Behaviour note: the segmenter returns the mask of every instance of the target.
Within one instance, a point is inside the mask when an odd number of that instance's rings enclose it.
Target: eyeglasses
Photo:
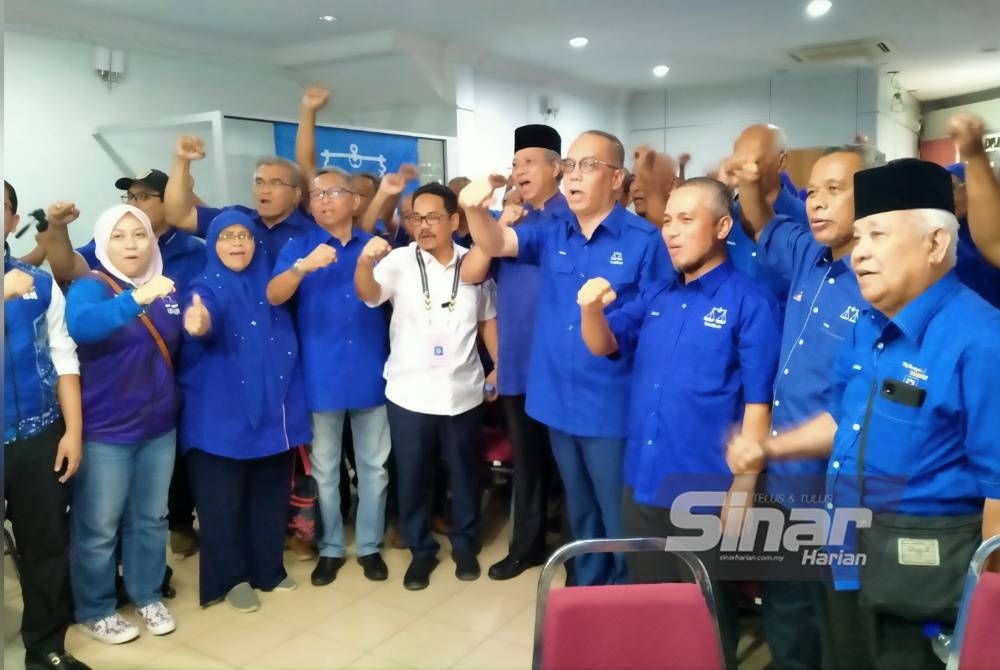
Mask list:
[[[442,213],[431,213],[426,215],[412,214],[405,217],[405,219],[412,227],[418,227],[426,223],[432,226],[436,225],[446,218]]]
[[[293,185],[278,179],[262,180],[264,179],[256,178],[253,185],[255,189],[262,189],[266,187],[272,189],[276,189],[282,187],[293,187]]]
[[[234,233],[221,233],[218,237],[218,241],[229,241],[233,240],[240,241],[249,241],[253,239],[253,235],[248,232],[236,232]]]
[[[614,170],[622,169],[622,168],[600,160],[592,156],[587,156],[578,161],[568,158],[562,160],[561,165],[564,174],[571,174],[578,165],[582,174],[590,173],[594,171],[598,164],[606,166]]]
[[[121,195],[121,201],[127,204],[135,202],[144,202],[151,197],[162,198],[162,195],[157,193],[142,191],[133,193],[131,192],[127,192]]]
[[[310,198],[314,200],[323,200],[328,198],[333,199],[338,199],[350,196],[355,194],[355,192],[344,188],[330,188],[332,189],[324,190],[317,189],[309,192]]]

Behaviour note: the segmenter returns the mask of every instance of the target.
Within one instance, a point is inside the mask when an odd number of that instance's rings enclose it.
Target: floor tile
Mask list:
[[[488,638],[453,666],[454,670],[527,670],[531,668],[532,654],[531,648],[519,645],[515,645],[495,638]]]
[[[302,625],[303,629],[311,627],[312,621],[319,621],[339,616],[339,612],[356,601],[356,596],[335,590],[330,586],[314,587],[307,581],[299,583],[298,589],[291,592],[272,592],[266,593],[258,592],[261,602],[261,606],[258,612],[248,616],[262,615],[269,618],[287,622],[305,621],[310,625]]]
[[[369,653],[345,666],[344,670],[409,670],[410,666],[404,665],[392,660],[377,655],[373,653]]]
[[[196,651],[209,655],[232,665],[239,666],[256,658],[298,634],[300,630],[298,626],[262,616],[253,613],[231,620],[226,625],[218,626],[205,634],[193,638],[184,644]]]
[[[451,667],[485,639],[486,635],[442,623],[429,619],[421,618],[376,648],[376,654],[420,670],[442,670]]]
[[[523,646],[532,646],[534,637],[535,613],[535,604],[531,603],[525,607],[511,619],[497,630],[492,636],[506,642]]]
[[[164,654],[148,659],[144,664],[135,666],[137,670],[233,670],[237,667],[206,654],[194,650],[184,645],[179,645]],[[103,668],[95,668],[95,670],[103,670]]]
[[[458,580],[454,574],[454,564],[449,560],[439,565],[432,574],[428,588],[418,591],[407,591],[402,584],[403,573],[399,573],[367,595],[366,599],[392,607],[420,614],[425,613],[451,597],[469,583]]]
[[[246,663],[242,667],[246,670],[287,670],[291,668],[298,670],[332,670],[339,669],[365,655],[365,651],[311,632],[307,632],[298,635],[285,642],[279,644],[269,651]]]
[[[154,636],[143,630],[142,636],[129,643],[117,645],[109,645],[96,640],[70,651],[76,658],[94,668],[102,670],[131,670],[152,661],[177,648],[179,644],[169,636]]]
[[[488,634],[492,634],[516,615],[530,602],[523,594],[515,591],[509,594],[500,583],[478,582],[460,591],[450,598],[427,612],[427,616],[436,620]]]
[[[361,599],[341,610],[338,614],[311,627],[313,632],[371,651],[380,643],[391,637],[416,620],[419,615],[366,599]]]

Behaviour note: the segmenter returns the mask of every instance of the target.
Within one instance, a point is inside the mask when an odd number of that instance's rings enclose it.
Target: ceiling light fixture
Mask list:
[[[337,20],[335,16],[331,15],[322,15],[317,18],[321,21],[331,23],[336,21]]]
[[[581,37],[575,37],[569,40],[569,46],[576,48],[582,48],[586,46],[589,42],[588,38],[580,36]]]
[[[829,0],[811,0],[806,7],[806,14],[811,18],[818,18],[827,14],[832,7],[832,2]]]
[[[665,77],[669,72],[670,68],[666,65],[658,65],[653,68],[652,72],[654,76],[659,77]]]

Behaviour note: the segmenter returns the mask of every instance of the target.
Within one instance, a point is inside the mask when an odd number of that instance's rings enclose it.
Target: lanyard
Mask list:
[[[420,272],[425,309],[430,312],[432,305],[426,268],[419,247],[415,247],[415,251],[418,267]],[[452,290],[450,300],[442,306],[447,308],[450,313],[454,311],[460,280],[460,266],[464,257],[458,257],[455,264]]]

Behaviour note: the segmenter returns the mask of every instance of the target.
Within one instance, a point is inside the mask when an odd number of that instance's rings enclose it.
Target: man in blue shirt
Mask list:
[[[498,389],[503,405],[513,454],[514,474],[513,530],[508,555],[489,569],[490,579],[503,580],[515,577],[531,566],[541,564],[545,559],[547,492],[551,477],[550,448],[546,427],[525,412],[531,344],[534,335],[539,294],[539,266],[514,258],[500,258],[493,266],[497,286],[499,343]],[[558,225],[570,215],[565,198],[559,191],[561,171],[561,138],[556,130],[547,125],[533,124],[516,128],[514,136],[514,153],[511,176],[524,204],[507,206],[500,220],[509,225],[539,224],[543,226]],[[475,284],[484,281],[490,269],[490,259],[475,245],[463,261],[462,279]]]
[[[728,457],[736,472],[758,471],[766,461],[829,456],[825,506],[830,510],[869,508],[873,514],[894,513],[912,519],[982,514],[982,538],[1000,534],[1000,459],[995,440],[1000,428],[1000,399],[987,372],[1000,366],[1000,314],[956,277],[958,229],[949,174],[941,167],[914,159],[905,159],[855,174],[855,244],[851,261],[863,297],[870,303],[837,358],[828,409],[800,427],[762,442],[738,437],[730,444]],[[940,667],[920,622],[868,607],[862,590],[859,600],[864,621],[860,622],[878,667]],[[830,561],[836,590],[856,593],[863,585],[858,568],[869,560]],[[941,561],[958,560],[954,589],[960,591],[968,556],[942,556]],[[827,548],[855,556],[855,532],[848,532],[845,543]],[[908,563],[899,555],[897,570]],[[999,568],[995,556],[990,569]]]
[[[962,282],[974,290],[994,307],[1000,308],[1000,267],[990,264],[975,244],[967,217],[969,209],[966,188],[966,163],[956,163],[947,167],[951,176],[956,208],[956,215],[960,225],[959,234],[958,258],[956,268],[956,272]]]
[[[316,587],[331,583],[345,562],[345,545],[340,492],[342,440],[345,419],[349,414],[354,446],[354,462],[358,473],[357,556],[368,580],[385,580],[389,572],[377,549],[383,535],[388,479],[386,465],[390,452],[389,429],[385,405],[385,384],[381,374],[388,356],[388,332],[384,314],[361,303],[354,288],[354,272],[360,253],[372,235],[351,225],[358,196],[352,191],[350,175],[336,168],[319,169],[310,189],[310,210],[316,222],[305,234],[288,242],[279,256],[268,290],[268,300],[276,306],[294,299],[295,318],[301,344],[307,399],[313,420],[312,471],[318,485],[322,527],[318,540],[320,558],[310,580]]]
[[[304,183],[302,171],[296,163],[280,157],[264,157],[258,160],[253,182],[255,209],[235,205],[228,207],[250,214],[256,225],[256,234],[263,243],[263,252],[267,255],[269,267],[273,268],[281,250],[287,242],[306,233],[314,227],[314,221],[300,206]],[[166,218],[177,228],[203,238],[212,220],[223,210],[196,204],[192,188],[193,182],[190,173],[190,161],[203,159],[205,155],[204,142],[198,137],[184,136],[177,141],[174,165],[163,196]]]
[[[723,161],[719,177],[725,183],[735,182],[734,174],[745,156],[760,156],[760,186],[774,211],[805,227],[808,221],[804,202],[784,188],[781,175],[787,162],[786,141],[784,134],[778,126],[761,124],[747,127],[734,142],[733,158]],[[729,255],[737,269],[766,285],[775,295],[783,307],[789,289],[787,280],[763,262],[758,246],[745,231],[741,223],[741,201],[736,199],[733,209],[734,224],[728,240]]]
[[[742,424],[742,433],[757,439],[766,437],[770,421],[771,386],[777,364],[779,329],[777,304],[767,290],[734,269],[726,254],[726,240],[732,221],[728,211],[731,195],[727,186],[709,178],[694,178],[675,189],[668,202],[661,231],[678,275],[671,284],[652,288],[605,315],[605,307],[615,302],[615,292],[606,278],[591,278],[579,292],[582,337],[593,355],[604,357],[627,351],[635,351],[625,466],[625,487],[622,504],[624,532],[631,537],[668,537],[678,535],[678,524],[672,523],[671,510],[679,495],[688,492],[727,492],[745,497],[754,491],[755,475],[733,478],[725,461],[723,445],[732,426]],[[626,555],[633,582],[691,581],[689,569],[676,557],[643,552]],[[739,629],[733,582],[722,582],[714,588],[727,667],[735,668]]]
[[[995,267],[1000,267],[1000,185],[984,145],[984,124],[982,118],[969,114],[959,114],[949,118],[949,132],[954,139],[964,168],[962,177],[964,198],[967,208],[967,220],[969,235],[984,258]]]
[[[867,146],[830,147],[813,166],[807,188],[808,229],[788,217],[775,214],[760,185],[760,163],[748,158],[736,173],[740,180],[742,223],[748,236],[757,243],[761,260],[790,285],[790,295],[785,309],[779,372],[775,378],[771,437],[776,437],[814,417],[828,406],[832,383],[829,372],[841,346],[850,336],[861,309],[867,307],[848,262],[854,243],[854,173],[878,163],[880,157]],[[834,650],[844,649],[850,645],[840,644],[840,630],[825,623],[824,611],[837,606],[837,594],[830,593],[829,603],[819,582],[785,580],[765,582],[763,605],[764,630],[777,667],[807,670],[821,665],[821,635],[829,633]],[[826,458],[770,462],[765,487],[774,505],[788,518],[788,509],[823,497]],[[842,658],[837,667],[858,665],[849,658]]]
[[[586,131],[574,141],[563,164],[563,188],[572,215],[558,221],[528,223],[506,228],[491,217],[487,208],[497,182],[472,182],[461,194],[473,238],[487,256],[516,257],[521,261],[540,265],[541,287],[527,388],[526,413],[548,427],[553,453],[565,487],[571,531],[576,539],[622,536],[620,506],[629,390],[633,359],[631,352],[608,358],[591,357],[579,335],[580,315],[576,302],[577,293],[588,277],[605,276],[624,302],[670,278],[669,258],[654,226],[621,208],[616,202],[624,177],[624,148],[617,138],[601,131]],[[587,555],[577,559],[576,578],[580,585],[608,584],[625,580],[625,564],[620,556]]]

